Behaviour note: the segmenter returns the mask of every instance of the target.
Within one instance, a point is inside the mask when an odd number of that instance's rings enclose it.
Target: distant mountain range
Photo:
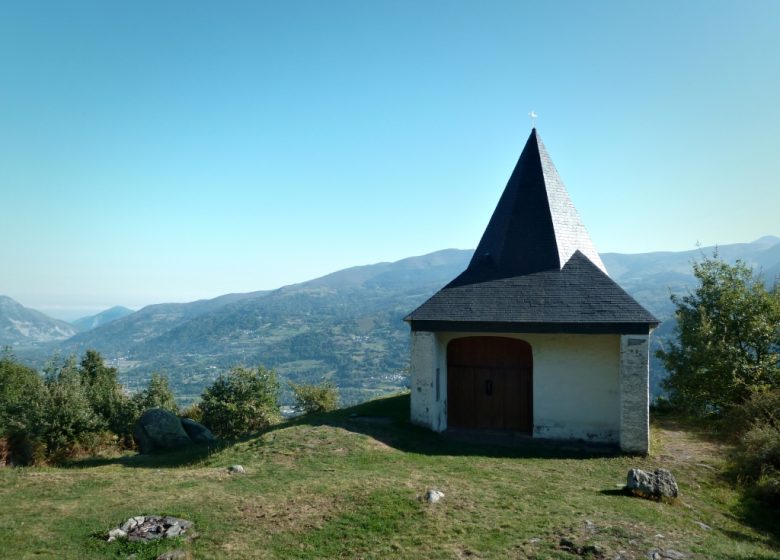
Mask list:
[[[339,386],[346,403],[403,387],[407,380],[409,328],[401,319],[466,267],[473,251],[450,249],[399,261],[350,268],[310,281],[270,291],[228,295],[189,303],[152,305],[130,314],[116,308],[79,322],[81,326],[96,326],[78,334],[72,326],[28,309],[7,298],[0,298],[0,344],[18,347],[20,357],[39,364],[54,351],[83,353],[87,348],[95,348],[120,369],[123,381],[132,389],[140,387],[154,370],[167,373],[179,397],[186,401],[196,397],[219,373],[236,364],[263,364],[276,369],[285,380],[315,382],[328,377]],[[669,319],[674,311],[668,295],[694,286],[690,263],[714,252],[712,246],[694,251],[635,254],[606,253],[601,256],[612,277],[660,319]],[[758,270],[771,282],[780,274],[780,237],[764,237],[752,243],[719,246],[719,256],[730,262],[740,258]],[[654,348],[673,333],[674,322],[666,320],[654,334]],[[654,391],[664,372],[655,359],[651,365]]]
[[[70,323],[80,332],[88,331],[107,324],[118,319],[134,313],[131,309],[121,306],[116,306],[96,314],[81,318]]]
[[[772,284],[780,275],[780,237],[766,236],[751,243],[730,244],[717,247],[703,247],[699,249],[681,252],[656,252],[637,254],[603,253],[601,257],[612,278],[641,303],[660,318],[669,318],[673,312],[673,306],[669,297],[670,291],[680,293],[693,286],[695,282],[691,270],[692,261],[701,260],[702,256],[712,256],[715,249],[723,260],[733,263],[739,258],[762,275],[768,284]]]
[[[0,346],[21,346],[25,347],[62,341],[76,334],[76,328],[68,323],[50,317],[38,311],[23,306],[9,297],[0,295]]]

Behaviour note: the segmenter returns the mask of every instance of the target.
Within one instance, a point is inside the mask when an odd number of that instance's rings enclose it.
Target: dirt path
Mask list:
[[[652,431],[653,449],[652,454],[669,465],[677,465],[700,466],[712,468],[722,463],[729,446],[724,442],[719,440],[712,434],[701,430],[697,431],[689,427],[682,428],[678,422],[666,419],[653,421]]]

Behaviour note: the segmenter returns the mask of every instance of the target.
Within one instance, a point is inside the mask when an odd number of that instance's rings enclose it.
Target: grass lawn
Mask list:
[[[588,558],[647,558],[652,550],[697,559],[780,559],[780,515],[745,503],[720,477],[724,446],[668,421],[654,422],[652,455],[646,458],[626,457],[577,446],[551,446],[530,440],[510,446],[501,442],[465,443],[411,426],[408,422],[408,396],[394,396],[321,416],[284,423],[252,438],[218,449],[196,449],[176,454],[98,459],[76,462],[64,468],[0,468],[0,558],[154,558],[163,551],[181,547],[195,558]],[[165,514],[194,520],[199,536],[194,541],[137,545],[106,542],[99,537],[132,515]],[[673,504],[626,497],[620,490],[630,467],[667,468],[676,475],[682,496]],[[446,494],[440,502],[430,505],[419,498],[431,487]],[[228,475],[227,466],[238,463],[246,467],[245,475]]]

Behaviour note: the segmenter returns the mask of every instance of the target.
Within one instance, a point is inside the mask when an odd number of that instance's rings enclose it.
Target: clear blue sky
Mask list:
[[[780,1],[593,2],[321,1],[56,1],[0,1],[0,293],[56,316],[73,318],[119,304],[131,307],[278,287],[350,266],[393,260],[451,247],[475,248],[530,130],[528,111],[538,112],[537,128],[600,252],[643,252],[747,241],[780,231]]]

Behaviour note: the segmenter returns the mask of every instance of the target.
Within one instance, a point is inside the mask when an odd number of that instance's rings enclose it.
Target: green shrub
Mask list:
[[[732,413],[732,429],[736,430],[739,436],[735,450],[732,456],[733,470],[742,483],[751,488],[759,498],[773,505],[780,505],[780,389],[755,395]]]
[[[199,403],[194,403],[181,411],[179,415],[183,418],[188,418],[197,422],[202,423],[203,417],[203,413]]]
[[[69,449],[76,445],[85,444],[97,434],[106,431],[107,427],[105,420],[95,413],[88,397],[88,390],[76,366],[75,359],[71,357],[61,361],[53,360],[47,367],[43,405],[43,413],[37,424],[33,435],[34,439],[39,439],[46,445],[46,454],[57,459],[67,457]]]
[[[204,390],[200,405],[203,423],[215,434],[221,437],[233,438],[266,428],[279,419],[278,393],[279,387],[276,373],[259,365],[255,371],[241,367],[234,368],[227,374],[220,375],[213,384]]]
[[[8,437],[10,442],[28,439],[33,432],[43,412],[42,407],[45,391],[43,381],[36,371],[32,369],[17,363],[13,354],[9,348],[5,348],[0,355],[0,437]],[[10,454],[14,453],[11,447]]]
[[[712,257],[693,264],[693,271],[698,283],[694,291],[682,296],[672,294],[671,298],[676,307],[676,341],[670,342],[656,353],[670,373],[663,383],[672,403],[679,409],[695,416],[721,418],[731,408],[748,400],[752,394],[780,387],[780,294],[780,283],[771,290],[767,290],[762,280],[741,260],[732,265],[720,260],[716,252]]]
[[[167,377],[157,373],[153,373],[149,381],[146,389],[134,395],[133,399],[140,414],[149,409],[154,408],[159,408],[178,414],[178,406],[169,385]]]
[[[80,363],[79,371],[88,399],[93,410],[107,428],[124,441],[130,437],[132,430],[132,425],[137,415],[134,404],[118,380],[118,373],[116,368],[106,366],[101,355],[96,350],[87,350],[84,357]]]
[[[318,413],[331,411],[337,409],[339,405],[339,395],[337,387],[330,382],[326,381],[318,385],[308,384],[299,384],[289,383],[294,393],[296,403],[294,407],[297,412],[305,414]]]

